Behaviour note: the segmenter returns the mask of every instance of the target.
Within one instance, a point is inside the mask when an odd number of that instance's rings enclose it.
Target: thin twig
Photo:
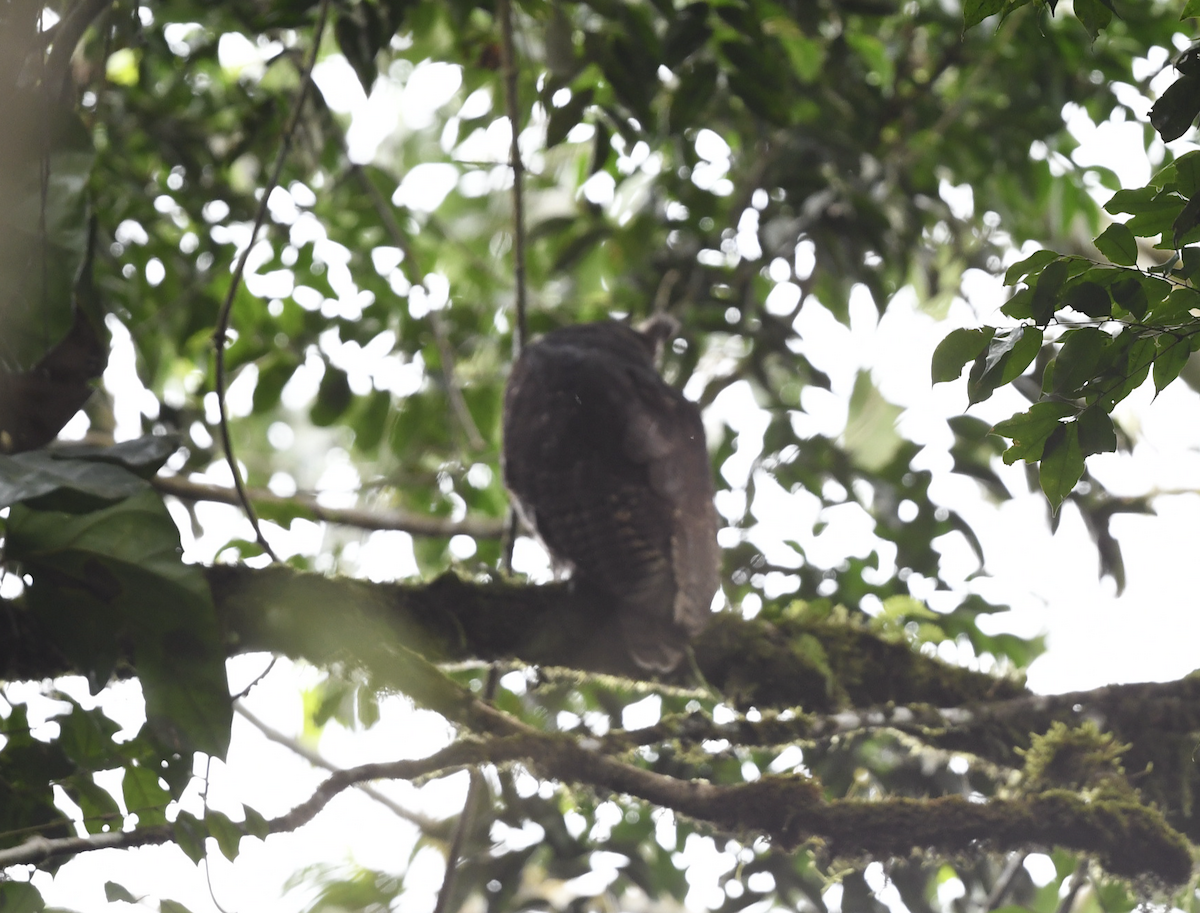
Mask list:
[[[335,770],[307,800],[283,815],[269,821],[270,833],[292,832],[312,820],[331,800],[347,788],[374,779],[386,778],[411,780],[428,776],[449,774],[468,765],[494,760],[500,761],[513,760],[523,756],[523,738],[494,740],[491,744],[479,741],[459,741],[427,758],[365,765],[346,770]],[[66,858],[103,848],[126,848],[167,843],[176,839],[173,823],[130,830],[92,834],[81,837],[51,838],[35,836],[16,846],[0,850],[0,870],[14,865],[39,864],[53,858]]]
[[[232,700],[236,702],[244,698],[271,672],[278,661],[279,657],[276,655],[271,658],[266,668],[260,673],[238,693],[232,696]]]
[[[527,342],[525,236],[523,190],[524,169],[519,148],[519,117],[518,76],[514,44],[511,0],[497,0],[496,11],[501,31],[502,70],[504,79],[506,108],[511,127],[510,165],[513,171],[514,269],[516,312],[516,324],[514,336],[514,355],[519,355]]]
[[[233,302],[242,277],[245,265],[265,221],[270,195],[277,186],[312,82],[312,75],[329,11],[329,0],[322,0],[313,34],[311,51],[289,121],[285,129],[269,180],[263,188],[250,237],[236,263],[227,293],[221,308],[213,335],[215,350],[215,384],[219,413],[219,425],[223,447],[241,504],[251,522],[258,543],[274,562],[279,562],[278,557],[263,536],[257,516],[246,492],[245,485],[233,451],[226,403],[225,350]]]
[[[322,506],[311,493],[285,497],[261,489],[244,489],[245,496],[255,503],[266,505],[292,506],[301,508],[316,520],[370,530],[399,530],[415,535],[443,538],[461,534],[480,539],[499,539],[503,532],[503,519],[470,517],[455,521],[446,518],[413,514],[393,510],[377,512],[354,508],[337,508]],[[157,476],[150,481],[157,490],[185,501],[210,501],[240,506],[243,502],[237,491],[226,487],[191,482],[177,476]]]
[[[470,768],[469,773],[469,785],[463,808],[453,834],[452,840],[447,852],[445,875],[437,896],[433,913],[447,913],[450,897],[457,880],[458,862],[462,855],[466,834],[475,815],[475,811],[485,784],[482,774],[477,768]]]
[[[518,76],[514,43],[511,0],[497,0],[496,12],[501,32],[501,49],[506,109],[511,128],[510,165],[513,173],[513,206],[515,307],[516,317],[513,341],[514,360],[519,357],[528,340],[525,247],[524,204],[523,197],[524,168],[519,147],[519,117]],[[516,512],[510,503],[505,525],[505,534],[502,544],[500,567],[506,573],[511,573],[513,555],[519,522]]]
[[[316,752],[271,727],[255,715],[240,701],[234,700],[234,710],[262,733],[267,739],[283,746],[315,766],[330,771],[340,770]],[[403,807],[368,783],[364,782],[354,784],[362,792],[391,811],[399,817],[414,824],[424,832],[436,834],[445,830],[445,823],[441,821]]]
[[[995,910],[1002,905],[1013,885],[1016,877],[1023,868],[1024,862],[1028,855],[1026,852],[1013,852],[1009,857],[1004,868],[994,884],[985,902],[985,909],[989,911]]]
[[[502,573],[511,575],[513,570],[513,556],[520,525],[520,517],[514,506],[510,503],[503,525],[503,529],[501,541],[501,553],[499,566]]]
[[[220,913],[230,913],[220,902],[215,895],[212,879],[211,868],[206,850],[203,859],[203,864],[208,892],[211,900]],[[204,817],[207,818],[209,809],[207,800],[210,783],[211,764],[213,760],[212,756],[207,756],[206,759],[204,775],[202,780],[203,786],[201,796],[204,812]]]
[[[113,0],[82,0],[70,9],[56,26],[53,43],[45,66],[44,81],[48,102],[56,105],[67,91],[70,64],[75,48],[89,26],[104,10],[112,4]]]
[[[472,767],[469,772],[469,785],[463,808],[456,826],[447,854],[445,874],[436,901],[433,913],[447,913],[452,892],[457,879],[459,861],[461,857],[467,833],[472,825],[480,801],[486,786],[483,776],[478,767]],[[483,698],[485,702],[492,703],[499,678],[499,665],[493,662],[489,667]]]
[[[1086,880],[1089,866],[1089,861],[1087,857],[1080,858],[1074,871],[1070,877],[1070,885],[1067,892],[1060,901],[1056,913],[1070,913],[1075,904],[1078,894]]]
[[[470,412],[456,378],[456,360],[446,327],[439,311],[433,309],[427,314],[438,347],[444,384],[452,410],[467,439],[468,445],[472,450],[481,451],[487,446]],[[393,243],[403,254],[402,264],[408,265],[404,272],[411,286],[422,283],[421,271],[411,247],[396,218],[393,208],[374,183],[365,169],[355,163],[351,163],[352,170],[356,173]]]

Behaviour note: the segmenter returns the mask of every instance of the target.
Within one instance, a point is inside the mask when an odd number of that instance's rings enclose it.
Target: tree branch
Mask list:
[[[1022,766],[1016,752],[1057,720],[1072,726],[1089,719],[1131,746],[1123,760],[1142,796],[1166,810],[1172,824],[1190,834],[1200,829],[1188,797],[1200,787],[1200,772],[1191,760],[1195,732],[1200,730],[1200,679],[1118,686],[1053,697],[1029,695],[1013,683],[943,664],[855,627],[794,619],[748,620],[722,612],[695,643],[698,666],[707,679],[734,706],[758,708],[763,719],[718,727],[710,721],[668,717],[650,732],[615,734],[595,746],[620,751],[642,744],[709,733],[739,744],[780,744],[887,726],[942,749],[967,752],[1009,767]],[[288,567],[257,569],[221,566],[205,570],[229,652],[265,651],[362,672],[372,687],[397,690],[475,731],[502,736],[514,734],[506,719],[462,693],[428,662],[512,657],[543,666],[564,665],[628,678],[590,678],[591,684],[620,691],[642,688],[609,608],[570,585],[525,586],[506,582],[467,582],[449,574],[424,585],[385,585],[299,573]],[[40,678],[72,672],[50,632],[41,631],[20,602],[0,602],[0,631],[14,630],[18,638],[0,637],[0,678]],[[769,713],[770,708],[804,708],[788,720]],[[818,643],[824,655],[808,658]]]
[[[316,752],[269,726],[255,715],[240,701],[235,701],[234,710],[256,728],[268,739],[282,745],[315,766],[326,770],[335,772],[341,769],[332,764]],[[435,819],[403,807],[367,783],[363,782],[355,784],[359,790],[390,810],[397,816],[414,824],[427,834],[444,836],[448,829],[446,821]]]
[[[312,82],[313,72],[329,11],[329,0],[321,0],[312,40],[312,47],[294,103],[291,115],[285,128],[270,176],[262,192],[249,240],[235,264],[226,296],[221,306],[212,336],[215,354],[215,389],[219,415],[219,429],[223,447],[240,503],[252,525],[257,542],[274,562],[279,562],[278,557],[262,534],[255,510],[247,494],[242,475],[233,451],[225,393],[226,388],[225,351],[233,303],[249,256],[265,221],[270,195],[278,185]]]
[[[517,66],[513,34],[513,13],[511,0],[497,0],[496,12],[501,32],[501,60],[505,93],[506,111],[511,127],[510,164],[513,174],[512,199],[513,203],[514,257],[514,275],[516,302],[516,324],[514,334],[514,354],[518,356],[527,342],[527,305],[524,208],[523,191],[524,169],[519,146],[520,127]]]
[[[68,87],[68,75],[71,59],[79,41],[93,21],[112,4],[113,0],[79,0],[64,16],[56,26],[53,41],[44,74],[44,82],[50,103],[56,103],[62,99]]]
[[[397,510],[373,511],[355,508],[334,508],[321,505],[314,495],[304,494],[283,497],[262,489],[247,489],[246,494],[253,503],[302,508],[316,520],[370,530],[399,530],[415,535],[445,538],[461,534],[483,539],[499,538],[503,530],[503,519],[469,517],[456,522],[447,518],[413,514]],[[177,476],[157,476],[150,481],[158,491],[186,501],[212,501],[239,506],[241,502],[235,490],[226,487],[196,483]]]
[[[703,781],[681,780],[616,761],[567,737],[539,732],[487,706],[455,685],[448,687],[460,692],[451,703],[451,719],[469,720],[503,736],[485,741],[465,738],[425,759],[368,764],[334,773],[304,802],[269,823],[270,833],[289,832],[312,820],[340,791],[371,779],[428,777],[482,763],[529,762],[542,776],[609,789],[668,808],[733,834],[762,833],[786,850],[812,839],[821,839],[832,858],[847,853],[885,858],[928,848],[944,853],[963,852],[984,843],[1002,852],[1034,845],[1056,845],[1096,855],[1110,872],[1127,877],[1151,874],[1173,884],[1185,882],[1192,872],[1188,842],[1168,826],[1159,813],[1134,801],[1089,800],[1066,791],[1053,791],[1021,798],[974,803],[956,796],[931,799],[823,800],[819,784],[802,775],[772,776],[737,785],[715,785]],[[165,842],[174,836],[171,826],[84,838],[34,839],[0,854],[0,866],[42,862],[53,856],[71,855],[99,848]]]

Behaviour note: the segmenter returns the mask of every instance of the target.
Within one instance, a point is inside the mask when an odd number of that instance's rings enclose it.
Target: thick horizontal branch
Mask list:
[[[694,645],[697,664],[707,681],[732,703],[744,707],[794,709],[827,717],[819,728],[800,733],[801,719],[787,724],[786,736],[815,738],[852,728],[887,726],[939,741],[940,746],[1007,761],[988,746],[986,733],[997,728],[1043,731],[1056,719],[1073,724],[1088,718],[1118,732],[1152,726],[1158,733],[1200,731],[1200,679],[1118,686],[1059,696],[1032,696],[1015,683],[953,667],[849,625],[786,620],[745,619],[734,613],[719,613]],[[449,573],[429,583],[383,584],[299,572],[289,567],[252,568],[217,566],[205,569],[230,655],[261,650],[324,665],[334,663],[362,667],[386,683],[398,649],[408,648],[434,661],[517,659],[534,664],[639,678],[645,674],[630,662],[610,608],[566,584],[535,586],[500,580],[467,581]],[[48,632],[40,630],[21,603],[1,600],[0,679],[38,680],[73,671]],[[755,724],[743,723],[745,736],[750,737]]]
[[[468,581],[448,573],[429,583],[383,585],[300,573],[290,568],[213,567],[206,570],[219,614],[231,636],[231,649],[282,652],[317,663],[353,660],[373,668],[387,667],[389,644],[405,644],[434,661],[517,659],[537,665],[560,666],[638,678],[646,675],[629,658],[611,604],[569,583],[534,586],[501,580]],[[1019,684],[946,664],[855,626],[818,621],[746,619],[730,612],[717,614],[694,643],[696,661],[706,680],[735,705],[828,711],[848,706],[920,703],[947,707],[1025,694]],[[680,681],[689,674],[683,669],[674,676]]]
[[[1172,825],[1195,837],[1200,829],[1189,795],[1200,788],[1200,774],[1191,759],[1195,731],[1200,733],[1200,680],[1190,678],[1167,684],[1126,685],[1055,697],[1031,696],[1014,683],[951,667],[853,626],[791,619],[771,621],[722,612],[694,644],[697,665],[709,683],[735,706],[757,708],[764,719],[715,736],[739,744],[780,744],[787,740],[821,739],[851,729],[889,727],[909,733],[943,749],[968,752],[1006,766],[1021,766],[1016,750],[1028,747],[1030,733],[1045,732],[1055,720],[1072,726],[1091,718],[1132,747],[1123,760],[1132,780],[1146,798],[1167,811]],[[293,568],[212,567],[205,570],[230,654],[263,650],[327,666],[362,669],[377,687],[393,689],[446,712],[418,691],[437,684],[413,680],[410,653],[436,662],[519,658],[525,662],[636,678],[645,674],[631,664],[609,608],[569,585],[530,586],[506,581],[465,581],[450,574],[426,584],[379,584],[296,572]],[[40,679],[73,671],[50,635],[37,628],[20,604],[0,601],[0,630],[15,632],[0,640],[0,679]],[[663,729],[633,739],[671,740],[687,734]],[[802,708],[790,722],[768,714],[772,709]]]
[[[248,496],[256,506],[268,505],[299,510],[317,520],[371,530],[399,530],[415,535],[446,538],[461,534],[484,539],[500,538],[504,521],[498,518],[470,517],[455,521],[450,519],[391,510],[380,511],[351,508],[334,508],[321,505],[314,496],[303,494],[285,497],[260,489],[249,489]],[[160,492],[188,501],[211,501],[241,506],[234,488],[192,482],[176,476],[156,476],[151,482]]]
[[[1174,885],[1186,881],[1192,869],[1187,841],[1169,827],[1158,812],[1129,800],[1086,799],[1062,790],[1022,798],[975,803],[955,796],[930,799],[893,798],[878,801],[824,800],[819,785],[805,776],[777,776],[735,785],[716,785],[703,781],[678,779],[622,763],[568,737],[535,731],[462,692],[442,708],[454,719],[471,719],[488,730],[507,734],[487,740],[464,739],[425,759],[370,764],[334,773],[305,802],[269,823],[271,833],[290,831],[309,822],[342,790],[373,779],[428,777],[483,763],[526,762],[542,775],[566,782],[606,788],[665,807],[728,832],[765,834],[784,849],[817,839],[831,856],[865,853],[880,858],[903,856],[920,849],[956,854],[983,845],[998,851],[1053,845],[1095,855],[1111,873],[1128,877],[1152,875]],[[137,831],[61,840],[35,839],[0,854],[0,865],[44,862],[47,858],[107,847],[166,842],[174,836],[170,826]],[[419,678],[437,674],[427,666]]]

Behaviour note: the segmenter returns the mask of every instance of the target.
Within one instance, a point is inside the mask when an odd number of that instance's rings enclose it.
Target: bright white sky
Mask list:
[[[1097,558],[1076,511],[1068,506],[1057,534],[1050,535],[1040,492],[997,506],[982,501],[974,482],[948,474],[946,419],[966,406],[964,382],[930,387],[928,366],[934,346],[952,327],[1002,321],[1000,282],[975,270],[943,322],[920,312],[911,293],[899,294],[880,321],[866,294],[854,298],[850,327],[839,324],[823,308],[806,306],[796,322],[808,355],[833,381],[832,395],[814,389],[803,401],[815,431],[838,434],[857,371],[868,368],[884,397],[906,410],[900,420],[905,435],[929,446],[922,457],[939,477],[931,496],[964,514],[983,541],[991,577],[976,584],[984,596],[1014,607],[997,625],[1024,635],[1047,631],[1050,651],[1030,669],[1029,685],[1043,693],[1090,688],[1112,682],[1174,679],[1195,669],[1200,620],[1191,603],[1200,569],[1193,556],[1200,492],[1200,399],[1176,383],[1155,401],[1144,388],[1120,408],[1119,419],[1138,438],[1134,453],[1091,458],[1088,468],[1116,494],[1189,491],[1157,500],[1158,517],[1120,516],[1114,524],[1125,555],[1129,587],[1118,599],[1110,582],[1097,580]],[[248,838],[235,865],[211,848],[212,892],[228,910],[297,910],[311,894],[301,886],[280,899],[284,882],[308,864],[356,865],[409,873],[399,911],[428,913],[442,876],[441,855],[426,847],[409,863],[417,831],[368,798],[350,790],[301,831],[262,842]],[[460,88],[459,71],[446,65],[398,66],[365,97],[345,60],[330,56],[316,70],[317,85],[335,109],[353,116],[349,137],[352,158],[367,162],[396,129],[423,129]],[[105,908],[102,885],[109,878],[148,898],[175,898],[197,911],[215,910],[201,871],[173,847],[89,853],[68,862],[57,877],[34,876],[48,903],[86,911]],[[214,762],[208,804],[239,820],[243,801],[270,817],[304,800],[323,776],[237,716],[228,764]],[[316,748],[338,766],[424,755],[449,742],[451,732],[442,720],[398,697],[382,701],[382,721],[367,733],[350,733],[330,723]],[[1141,148],[1143,124],[1118,118],[1097,127],[1078,109],[1066,112],[1070,130],[1082,143],[1074,162],[1112,167],[1127,188],[1145,184],[1151,169]],[[410,172],[394,199],[415,209],[433,210],[458,181],[473,194],[505,190],[507,170],[432,165]],[[314,684],[320,673],[283,662],[245,699],[248,708],[278,730],[299,737],[302,715],[299,688]],[[351,383],[401,391],[420,381],[421,366],[398,363],[386,342],[351,352],[333,338],[321,345],[332,359],[359,372]],[[116,399],[119,439],[137,434],[137,413],[152,400],[135,376],[129,335],[114,321],[114,351],[105,383]],[[406,533],[358,534],[345,556],[363,575],[379,581],[416,573]],[[743,479],[760,442],[764,419],[742,384],[722,394],[711,411],[741,434],[740,450],[722,470],[729,480]],[[768,543],[790,524],[815,519],[812,501],[763,484],[751,511],[759,522],[754,538]],[[734,863],[710,840],[693,839],[687,849],[690,909],[720,904],[716,878]],[[248,530],[235,508],[212,504],[197,507],[207,533],[197,540],[181,522],[187,559],[211,563],[221,543]],[[404,782],[378,786],[411,810],[441,817],[462,806],[465,775],[417,789]],[[853,508],[826,510],[827,533],[804,542],[812,555],[864,554],[865,518]],[[332,503],[346,503],[360,482],[346,454],[333,450],[312,479],[273,479],[278,491],[315,486]],[[334,246],[298,209],[293,224],[324,243],[340,300],[312,305],[353,310],[364,306]],[[471,143],[459,160],[502,163],[507,155],[507,124],[500,122],[472,137],[443,136],[444,148]],[[707,167],[697,169],[697,180],[722,193],[729,149],[717,134],[705,130],[696,142]],[[107,712],[134,731],[143,718],[137,682],[112,685],[100,698]],[[282,554],[318,552],[332,532],[300,520],[288,531],[268,531]],[[263,53],[238,36],[225,36],[219,47],[222,65],[254,75]],[[1026,405],[1013,391],[1004,391],[971,413],[996,422]],[[265,656],[242,656],[230,661],[231,688],[238,690],[267,667]],[[782,307],[788,303],[790,277],[810,270],[803,247],[795,264],[771,264]],[[310,363],[289,386],[284,398],[300,405],[315,393],[320,369]],[[597,180],[582,190],[591,201],[619,209],[637,202]],[[964,542],[946,542],[946,565],[965,579],[976,567]],[[229,392],[233,414],[248,413],[253,375],[247,371]],[[546,574],[545,556],[535,544],[523,540],[516,557],[525,570]],[[637,146],[621,159],[625,173],[652,174],[656,162]],[[434,279],[415,300],[422,307],[443,307],[448,293]],[[756,219],[742,220],[739,254],[754,257]],[[616,871],[600,866],[600,874],[557,889],[590,891]],[[272,199],[273,214],[296,208],[305,187]],[[874,866],[868,877],[894,911],[902,908]],[[652,700],[631,713],[626,726],[651,721],[658,711]],[[946,187],[946,201],[969,212],[970,190]],[[519,844],[541,839],[535,828],[492,836]],[[1014,491],[1025,489],[1020,466],[1001,472]],[[62,683],[77,700],[90,704],[82,679]],[[1047,879],[1045,857],[1032,857],[1029,866],[1040,881]],[[278,294],[270,284],[291,279],[258,276],[260,294]],[[33,696],[36,687],[9,685],[10,698]],[[466,103],[485,112],[492,102],[477,92]],[[271,432],[287,447],[294,431],[282,425]],[[670,815],[659,816],[660,836],[672,839]],[[1157,71],[1167,55],[1156,51],[1143,66]],[[222,465],[208,473],[209,481],[229,481]],[[202,814],[197,790],[182,805]],[[1169,69],[1154,82],[1157,93],[1174,77]],[[826,899],[836,912],[839,896],[835,887]],[[1134,101],[1140,119],[1149,103]],[[375,261],[382,273],[397,266]],[[526,776],[522,788],[539,788]]]

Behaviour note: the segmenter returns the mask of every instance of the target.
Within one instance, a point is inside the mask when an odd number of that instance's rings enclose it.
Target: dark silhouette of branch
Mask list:
[[[1082,857],[1078,862],[1072,875],[1067,893],[1062,897],[1055,913],[1069,913],[1074,907],[1077,896],[1087,879],[1087,874],[1090,864],[1087,857]]]
[[[245,486],[232,446],[227,406],[225,400],[226,385],[225,350],[233,302],[240,284],[245,265],[265,221],[270,195],[277,186],[312,83],[312,75],[328,15],[329,0],[322,0],[313,34],[309,59],[305,65],[301,83],[294,102],[291,116],[285,128],[273,168],[268,181],[264,187],[249,240],[236,262],[225,299],[220,310],[212,338],[215,346],[215,384],[219,413],[219,426],[223,447],[241,505],[249,518],[258,543],[274,562],[280,560],[263,536],[256,512],[246,492]]]
[[[66,94],[71,59],[78,43],[87,29],[98,16],[112,4],[113,0],[79,0],[56,25],[52,44],[44,72],[44,82],[49,102],[56,103]]]
[[[520,122],[519,115],[518,74],[513,35],[513,14],[511,0],[497,0],[496,12],[501,32],[501,60],[505,91],[506,111],[511,127],[510,165],[513,172],[513,192],[514,266],[516,321],[514,336],[514,354],[519,355],[527,341],[527,305],[523,187],[524,169],[519,146]]]
[[[482,740],[468,736],[425,759],[369,764],[333,773],[307,800],[269,823],[271,833],[289,832],[312,820],[340,791],[371,779],[439,776],[472,765],[522,760],[541,775],[569,783],[583,783],[639,798],[731,833],[762,833],[786,851],[811,838],[821,839],[830,855],[902,856],[926,847],[945,853],[962,852],[985,840],[991,849],[1006,851],[1033,845],[1056,845],[1096,855],[1111,873],[1127,877],[1150,874],[1173,884],[1186,881],[1192,869],[1187,840],[1168,827],[1159,812],[1131,800],[1092,801],[1063,790],[976,803],[954,795],[931,799],[825,800],[819,783],[801,775],[770,776],[733,786],[678,779],[618,761],[570,738],[536,730],[493,709],[443,678],[423,696],[436,698],[431,706],[461,724],[499,736]],[[92,837],[51,840],[39,837],[0,853],[0,866],[34,863],[104,847],[144,845],[172,840],[173,829],[169,826]]]
[[[478,812],[478,806],[486,791],[486,785],[481,772],[477,767],[472,767],[469,772],[469,785],[466,797],[447,852],[445,875],[437,896],[433,913],[447,913],[457,879],[459,861],[462,857],[466,837]],[[494,699],[499,677],[499,666],[494,662],[489,668],[483,696],[483,700],[490,704]]]
[[[1022,869],[1029,853],[1023,852],[1014,852],[1009,856],[1001,873],[996,880],[985,902],[984,909],[990,911],[995,910],[1002,906],[1018,875]]]
[[[305,494],[283,497],[263,489],[246,489],[246,495],[252,502],[265,505],[295,506],[321,521],[371,530],[399,530],[415,535],[445,538],[461,534],[483,539],[500,538],[504,522],[500,519],[471,517],[456,521],[446,518],[412,514],[396,510],[376,511],[353,508],[334,508],[321,505],[313,494]],[[176,476],[157,476],[151,482],[161,492],[188,501],[213,501],[238,506],[241,502],[236,490],[225,487],[192,482]]]
[[[262,733],[266,738],[283,746],[315,766],[334,773],[340,769],[296,740],[287,736],[271,727],[246,708],[242,702],[235,701],[234,710]],[[368,783],[356,783],[357,788],[399,817],[412,823],[428,834],[442,834],[446,829],[446,822],[441,821],[403,807]]]

